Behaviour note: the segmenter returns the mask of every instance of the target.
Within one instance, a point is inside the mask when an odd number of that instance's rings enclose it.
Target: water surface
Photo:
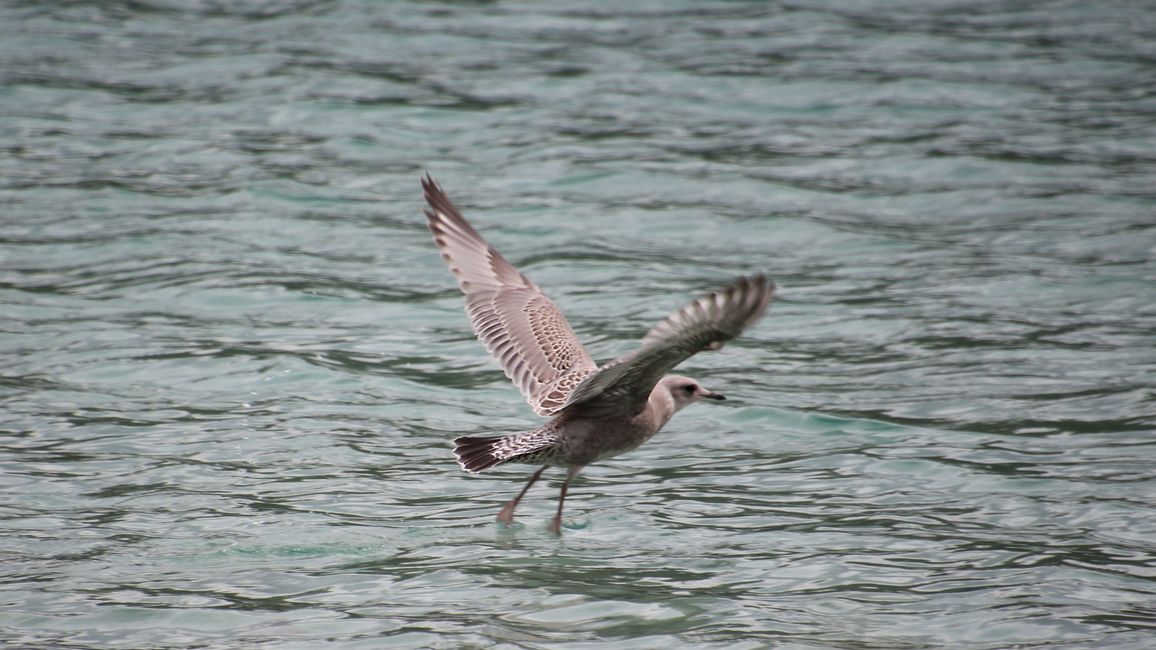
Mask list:
[[[1156,640],[1156,57],[1156,10],[1139,2],[878,2],[861,3],[215,2],[54,3],[0,8],[0,540],[0,640],[14,647],[123,648],[969,648],[1150,648]],[[764,270],[782,287],[766,321],[718,354],[695,356],[684,369],[731,399],[686,410],[643,449],[589,468],[573,486],[561,540],[547,534],[557,483],[536,486],[510,530],[492,521],[531,469],[511,466],[477,478],[460,472],[448,451],[452,436],[525,430],[538,422],[470,333],[459,295],[424,229],[418,177],[428,169],[493,243],[551,294],[599,360],[626,351],[659,317],[740,274]]]

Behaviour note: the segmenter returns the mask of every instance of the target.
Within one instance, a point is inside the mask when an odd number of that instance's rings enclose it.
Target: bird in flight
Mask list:
[[[567,469],[550,531],[559,536],[563,506],[570,483],[586,465],[635,449],[657,433],[678,410],[703,399],[724,400],[724,395],[708,390],[691,378],[667,373],[696,352],[719,349],[764,315],[776,287],[761,274],[741,277],[729,286],[706,295],[668,316],[645,335],[638,348],[599,366],[581,344],[562,313],[533,282],[515,268],[470,225],[431,176],[422,178],[428,224],[441,254],[465,295],[466,309],[474,331],[537,414],[551,419],[537,429],[499,436],[465,436],[454,439],[454,452],[462,469],[474,474],[508,462],[541,465],[518,495],[503,507],[496,518],[503,524],[512,524],[515,507],[548,467]]]

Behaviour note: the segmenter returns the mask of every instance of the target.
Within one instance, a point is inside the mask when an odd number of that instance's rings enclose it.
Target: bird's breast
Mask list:
[[[565,460],[568,464],[583,465],[614,456],[634,449],[649,440],[665,423],[667,419],[645,409],[634,417],[625,416],[614,418],[575,418],[561,424],[561,446]]]

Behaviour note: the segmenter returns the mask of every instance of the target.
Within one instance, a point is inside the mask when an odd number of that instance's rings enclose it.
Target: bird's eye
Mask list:
[[[688,394],[693,394],[697,388],[693,385],[685,385],[681,387],[683,391]]]

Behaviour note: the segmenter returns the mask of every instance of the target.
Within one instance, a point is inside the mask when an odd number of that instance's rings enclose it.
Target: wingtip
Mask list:
[[[774,297],[776,286],[774,282],[768,279],[763,271],[750,275],[742,276],[727,289],[727,293],[732,299],[737,298],[742,302],[747,313],[745,320],[744,327],[748,327],[762,318]]]
[[[759,272],[749,276],[744,276],[741,280],[746,280],[752,288],[761,289],[762,293],[768,296],[773,296],[777,288],[776,283],[768,278],[764,272]]]
[[[759,272],[747,277],[754,285],[770,289],[775,288],[775,283],[768,278],[765,272]]]
[[[421,177],[420,181],[426,201],[430,203],[431,197],[442,195],[444,196],[444,192],[436,181],[428,171]]]
[[[724,290],[734,292],[739,292],[739,291],[753,295],[773,295],[776,289],[776,284],[772,281],[768,279],[764,273],[760,272],[755,274],[741,276]]]

